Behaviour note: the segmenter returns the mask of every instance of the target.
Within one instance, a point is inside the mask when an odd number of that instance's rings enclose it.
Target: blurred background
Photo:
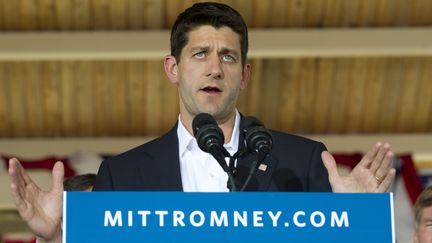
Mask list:
[[[389,141],[398,155],[395,162],[399,174],[394,186],[396,205],[398,242],[410,242],[412,231],[411,204],[422,188],[428,184],[432,159],[432,0],[231,0],[223,1],[238,10],[249,26],[250,40],[249,60],[252,65],[252,76],[249,86],[241,95],[238,107],[243,114],[257,116],[269,128],[306,136],[324,142],[336,156],[341,167],[349,170],[376,141]],[[27,231],[17,215],[9,194],[9,183],[6,171],[8,158],[15,156],[22,159],[42,186],[49,188],[50,183],[49,170],[56,158],[65,160],[70,170],[68,175],[95,172],[102,159],[143,143],[169,130],[178,118],[178,100],[176,87],[170,84],[163,71],[163,56],[169,53],[169,30],[179,12],[198,1],[183,0],[0,0],[0,157],[0,232],[4,241],[31,241],[33,236],[20,233]]]

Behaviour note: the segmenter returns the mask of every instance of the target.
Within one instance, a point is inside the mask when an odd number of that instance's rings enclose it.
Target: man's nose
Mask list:
[[[219,56],[217,55],[212,55],[211,58],[208,59],[207,68],[207,75],[205,76],[210,77],[216,79],[223,79],[224,77],[223,69],[222,67],[222,63]]]

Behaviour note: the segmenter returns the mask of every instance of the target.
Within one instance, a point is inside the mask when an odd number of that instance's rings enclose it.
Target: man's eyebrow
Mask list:
[[[194,46],[196,47],[192,47],[190,50],[191,52],[202,51],[208,51],[209,49],[209,47],[207,46]]]
[[[227,48],[222,48],[219,53],[224,54],[231,54],[237,57],[239,57],[239,52],[233,49]]]

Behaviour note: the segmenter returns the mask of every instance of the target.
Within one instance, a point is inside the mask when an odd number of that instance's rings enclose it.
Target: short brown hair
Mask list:
[[[429,186],[425,189],[424,189],[417,199],[414,206],[414,213],[416,226],[417,228],[420,223],[421,217],[422,217],[423,209],[432,206],[432,186]]]
[[[247,27],[242,17],[236,10],[225,4],[213,2],[200,2],[193,5],[180,14],[178,16],[171,30],[171,36],[170,40],[171,48],[171,55],[175,57],[177,63],[179,63],[182,50],[188,42],[188,36],[189,32],[198,27],[205,25],[210,25],[217,29],[223,27],[229,27],[240,36],[241,56],[243,66],[246,63],[248,47],[248,32]]]

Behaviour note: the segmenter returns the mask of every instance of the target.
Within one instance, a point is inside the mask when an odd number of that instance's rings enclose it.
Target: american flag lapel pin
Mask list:
[[[260,170],[265,172],[267,169],[267,165],[265,164],[260,164],[258,168]]]

